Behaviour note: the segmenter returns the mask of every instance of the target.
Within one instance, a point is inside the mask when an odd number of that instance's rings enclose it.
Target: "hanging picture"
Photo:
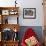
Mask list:
[[[2,10],[2,15],[9,15],[9,10]]]
[[[35,19],[36,17],[36,8],[23,8],[23,18],[26,19]]]

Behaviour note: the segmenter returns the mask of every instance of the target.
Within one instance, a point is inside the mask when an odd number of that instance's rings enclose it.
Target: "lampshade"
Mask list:
[[[15,8],[17,3],[16,1],[18,0],[15,0]]]
[[[17,29],[15,27],[14,32],[17,32]]]

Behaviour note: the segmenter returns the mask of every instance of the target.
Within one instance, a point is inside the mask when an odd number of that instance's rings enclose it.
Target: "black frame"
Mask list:
[[[36,8],[23,8],[23,18],[26,19],[36,19],[36,12]],[[26,9],[30,10],[34,10],[33,13],[35,10],[35,13],[32,14],[35,14],[34,17],[25,17],[25,10],[28,10]]]

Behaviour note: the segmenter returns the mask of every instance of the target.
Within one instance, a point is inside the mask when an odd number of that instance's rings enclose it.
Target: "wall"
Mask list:
[[[19,9],[19,16],[20,14],[19,20],[19,24],[22,26],[43,26],[43,11],[42,0],[17,0],[17,4],[18,2],[17,6],[21,7]],[[36,19],[23,19],[23,8],[36,8]],[[5,7],[8,6],[15,6],[15,5],[14,1],[16,0],[8,0],[10,1],[6,0],[0,0],[0,6],[4,7],[5,5]],[[10,19],[9,18],[9,20],[10,20]]]
[[[46,0],[44,0],[44,25],[46,29]]]
[[[26,0],[25,1],[21,2],[23,1],[20,1],[22,9],[21,8],[20,15],[21,13],[20,18],[21,19],[20,24],[23,26],[27,25],[25,26],[42,26],[43,24],[43,12],[42,8],[43,8],[42,4],[42,0],[27,0],[29,1]],[[36,19],[23,19],[23,15],[22,17],[23,13],[23,8],[36,8]]]

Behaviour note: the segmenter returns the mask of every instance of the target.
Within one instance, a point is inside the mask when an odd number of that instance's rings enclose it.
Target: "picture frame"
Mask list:
[[[10,10],[9,13],[11,15],[17,15],[18,12],[15,10]]]
[[[36,17],[36,8],[23,8],[23,18],[26,19],[35,19]]]
[[[9,10],[2,10],[2,15],[9,15]]]

